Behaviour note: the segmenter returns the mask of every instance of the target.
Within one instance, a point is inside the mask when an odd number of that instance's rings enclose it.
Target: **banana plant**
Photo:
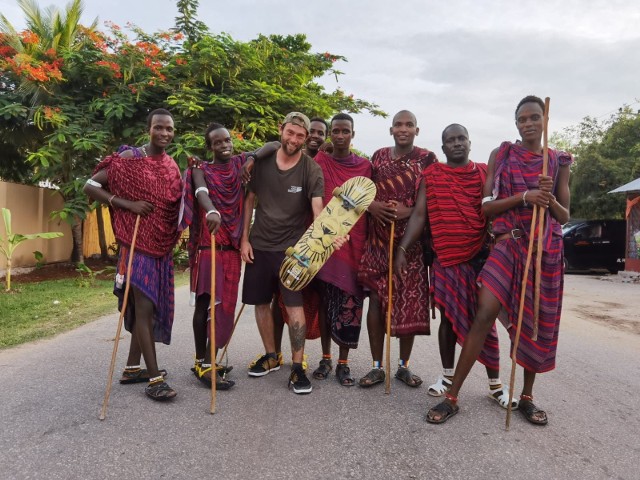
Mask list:
[[[62,232],[48,232],[29,234],[23,234],[13,233],[11,227],[11,214],[10,210],[6,208],[2,208],[2,216],[4,220],[5,231],[5,235],[0,238],[0,253],[2,253],[6,259],[7,264],[6,275],[6,291],[9,291],[11,287],[11,276],[12,256],[15,249],[18,245],[25,241],[39,238],[48,239],[64,236]]]

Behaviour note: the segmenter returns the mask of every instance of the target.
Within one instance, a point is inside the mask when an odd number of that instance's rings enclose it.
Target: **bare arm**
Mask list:
[[[426,187],[424,179],[422,179],[419,187],[417,200],[409,219],[405,233],[398,245],[398,249],[395,255],[394,270],[397,274],[402,274],[406,268],[406,252],[420,237],[424,228],[427,214],[426,201]]]
[[[206,216],[207,225],[210,233],[215,234],[219,228],[221,223],[221,216],[214,205],[209,196],[208,189],[204,175],[204,174],[200,168],[193,168],[192,173],[192,179],[194,191],[196,191],[201,188],[205,189],[197,192],[196,197],[199,204],[206,212],[210,212]]]
[[[570,213],[570,193],[569,184],[570,170],[569,165],[560,166],[557,178],[557,184],[556,195],[549,204],[550,213],[561,225],[569,221]]]
[[[247,263],[253,263],[254,256],[251,244],[249,242],[249,234],[256,196],[254,192],[249,191],[245,198],[244,210],[243,227],[241,239],[241,259]]]
[[[541,187],[538,189],[530,189],[505,198],[488,201],[483,200],[482,211],[487,218],[492,218],[508,210],[526,205],[536,205],[547,208],[553,196],[550,192],[550,188],[546,188],[542,185],[546,179],[551,179],[547,177],[540,176]],[[489,159],[487,171],[487,180],[483,188],[483,192],[485,199],[492,196],[494,185],[495,162],[498,149],[495,149],[491,154]]]
[[[90,198],[104,204],[110,204],[112,208],[117,208],[129,210],[134,213],[139,215],[146,216],[154,210],[153,204],[145,201],[132,201],[113,195],[108,189],[108,176],[106,170],[100,170],[90,179],[94,182],[101,183],[102,187],[95,186],[88,183],[83,187],[84,193]],[[122,157],[126,158],[132,155],[124,155],[129,152],[124,152]]]

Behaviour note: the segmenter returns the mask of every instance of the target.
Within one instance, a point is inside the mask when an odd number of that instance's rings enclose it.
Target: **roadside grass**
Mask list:
[[[51,336],[74,328],[94,320],[102,316],[117,312],[117,301],[112,292],[113,280],[88,279],[84,276],[64,279],[20,284],[18,278],[10,292],[0,291],[0,349]],[[175,281],[176,287],[186,284],[189,278],[188,272],[176,272]]]

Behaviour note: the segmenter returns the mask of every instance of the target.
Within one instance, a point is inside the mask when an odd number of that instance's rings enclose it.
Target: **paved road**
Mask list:
[[[57,337],[0,352],[0,479],[212,478],[227,479],[421,478],[598,479],[637,479],[640,454],[640,396],[638,312],[640,308],[640,285],[608,283],[586,276],[568,276],[557,370],[539,377],[536,401],[549,412],[550,424],[543,428],[530,425],[515,411],[510,432],[504,431],[504,411],[487,398],[484,369],[476,365],[462,393],[460,414],[444,425],[432,426],[422,420],[427,406],[436,404],[423,387],[413,390],[393,380],[391,395],[384,395],[382,386],[369,390],[340,387],[333,377],[323,382],[313,381],[313,394],[299,397],[286,389],[287,368],[257,380],[246,376],[244,367],[261,348],[251,308],[246,309],[232,344],[231,355],[237,385],[231,392],[219,392],[217,415],[209,415],[209,392],[191,376],[192,344],[186,286],[179,289],[173,345],[158,347],[159,358],[179,396],[172,404],[159,404],[145,398],[142,385],[123,386],[114,383],[107,420],[98,420],[117,317],[113,314]],[[440,373],[435,335],[418,339],[411,368],[429,383]],[[364,375],[371,364],[364,330],[362,347],[353,355],[352,368],[356,376]],[[503,380],[508,379],[506,335],[502,331]],[[312,366],[320,357],[318,341],[307,344]],[[118,373],[125,361],[128,334],[119,351]],[[392,358],[397,358],[397,342],[393,342]]]

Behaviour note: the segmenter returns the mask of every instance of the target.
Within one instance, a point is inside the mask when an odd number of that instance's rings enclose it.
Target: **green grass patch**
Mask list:
[[[36,283],[13,283],[11,292],[0,291],[0,349],[47,337],[69,330],[94,320],[101,316],[117,312],[117,300],[113,293],[113,281],[96,279],[91,281],[85,277],[46,281]],[[188,273],[176,273],[175,281],[176,287],[188,283]]]

